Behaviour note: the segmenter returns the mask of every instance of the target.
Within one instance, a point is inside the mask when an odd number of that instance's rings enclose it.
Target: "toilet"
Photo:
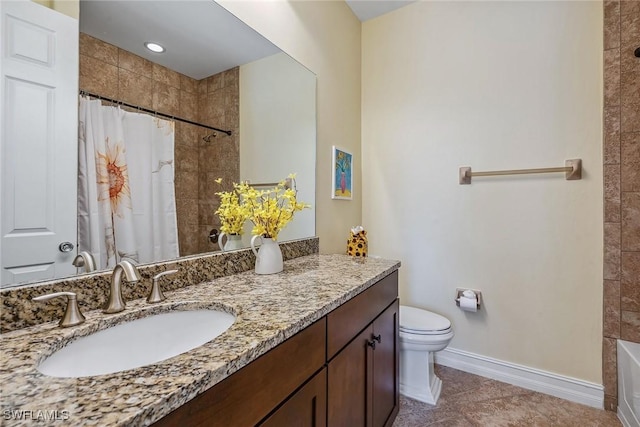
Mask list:
[[[400,341],[400,393],[407,397],[435,405],[440,394],[442,382],[434,373],[434,362],[433,353],[445,349],[454,336],[454,332],[448,319],[440,315],[418,308],[400,305],[399,335]]]

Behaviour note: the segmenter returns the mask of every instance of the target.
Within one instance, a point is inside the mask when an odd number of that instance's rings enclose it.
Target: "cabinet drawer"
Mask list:
[[[395,271],[366,290],[327,315],[327,360],[329,360],[354,337],[371,322],[388,306],[398,297],[398,272]]]
[[[246,426],[255,425],[260,421],[324,365],[325,355],[326,322],[323,318],[287,340],[205,392],[158,421],[154,426],[188,426],[192,427],[203,426],[209,427],[220,426]]]

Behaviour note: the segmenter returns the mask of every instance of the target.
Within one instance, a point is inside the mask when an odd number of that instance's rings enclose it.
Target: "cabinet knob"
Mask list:
[[[369,341],[367,341],[367,345],[371,347],[372,347],[373,350],[375,350],[376,344],[377,343],[373,340]]]
[[[372,338],[373,340],[379,342],[377,343],[381,343],[381,335],[379,334],[377,335],[373,335]]]

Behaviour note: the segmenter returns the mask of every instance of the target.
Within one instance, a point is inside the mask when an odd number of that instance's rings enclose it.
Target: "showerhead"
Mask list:
[[[217,137],[217,132],[214,132],[204,137],[203,138],[204,141],[208,143],[211,142],[211,138],[213,138]]]

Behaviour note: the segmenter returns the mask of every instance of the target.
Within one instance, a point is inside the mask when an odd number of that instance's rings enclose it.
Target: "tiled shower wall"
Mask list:
[[[239,167],[240,163],[239,146],[239,68],[236,67],[199,81],[198,101],[199,109],[199,122],[207,125],[233,131],[232,137],[218,132],[216,137],[207,142],[199,137],[198,178],[198,189],[199,199],[198,212],[199,236],[208,236],[212,228],[220,229],[219,219],[214,213],[219,205],[219,199],[214,193],[223,190],[232,190],[232,182],[238,182],[240,178]],[[207,239],[199,239],[198,253],[218,249]],[[214,182],[218,177],[223,179],[222,186]]]
[[[239,94],[238,67],[198,81],[90,36],[80,33],[80,89],[99,95],[211,126],[233,131],[232,137],[220,133],[207,144],[202,138],[212,132],[205,128],[177,121],[175,123],[175,186],[180,254],[182,256],[219,249],[206,238],[213,227],[219,229],[219,222],[213,212],[218,208],[218,199],[214,192],[221,190],[213,181],[220,176],[227,184],[239,181]]]
[[[634,50],[640,46],[640,1],[615,1],[604,1],[604,145],[603,149],[604,167],[604,251],[603,380],[605,391],[605,409],[615,411],[617,407],[617,366],[616,339],[640,342],[640,58],[634,57]]]

